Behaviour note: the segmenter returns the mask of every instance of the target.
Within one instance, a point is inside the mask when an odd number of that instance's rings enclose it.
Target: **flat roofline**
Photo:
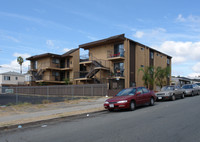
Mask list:
[[[140,46],[146,47],[152,50],[164,55],[170,58],[171,60],[172,57],[171,56],[159,51],[155,49],[140,43],[128,38],[125,38],[131,41],[136,43],[137,44],[142,45]]]
[[[118,41],[125,41],[123,40],[127,39],[131,41],[144,47],[146,47],[150,49],[166,56],[170,58],[171,59],[172,57],[168,55],[157,50],[145,45],[135,41],[131,39],[125,37],[125,34],[119,34],[121,35],[111,36],[111,37],[100,40],[95,41],[79,45],[79,48],[83,48],[85,50],[92,48],[95,48],[93,47],[102,45],[106,44],[111,43]]]
[[[104,39],[91,42],[79,45],[79,48],[82,48],[86,50],[95,46],[103,45],[103,44],[116,42],[117,41],[124,41],[125,39],[125,34],[121,34],[119,35],[118,35],[107,38]]]

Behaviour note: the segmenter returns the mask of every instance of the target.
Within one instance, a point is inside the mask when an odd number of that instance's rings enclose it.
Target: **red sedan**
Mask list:
[[[154,103],[156,99],[156,97],[153,91],[151,91],[148,89],[144,87],[138,87],[136,88],[130,88],[124,89],[121,91],[116,95],[112,98],[109,99],[105,101],[104,106],[104,108],[109,110],[110,111],[114,110],[115,109],[130,109],[132,112],[136,107],[137,106],[148,104],[149,105],[154,105]]]

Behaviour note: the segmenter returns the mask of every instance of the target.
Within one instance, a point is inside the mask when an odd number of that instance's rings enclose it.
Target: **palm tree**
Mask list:
[[[24,61],[24,60],[20,55],[18,58],[17,56],[17,61],[20,65],[20,72],[22,75],[22,65]]]
[[[170,74],[170,67],[163,68],[159,67],[157,67],[156,70],[155,75],[156,81],[156,85],[157,85],[161,88],[165,85],[167,85],[167,79],[169,78]]]
[[[154,81],[154,68],[150,66],[151,67],[143,67],[145,68],[141,67],[138,71],[140,72],[141,70],[143,72],[143,76],[142,79],[144,82],[145,87],[149,88],[149,84],[151,88],[152,87],[153,89]]]

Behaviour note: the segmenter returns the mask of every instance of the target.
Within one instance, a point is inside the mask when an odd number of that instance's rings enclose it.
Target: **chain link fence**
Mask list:
[[[78,99],[86,99],[91,98],[97,96],[106,96],[107,94],[107,85],[105,84],[92,84],[90,85],[66,85],[46,86],[36,86],[16,87],[0,87],[0,106],[3,105],[12,105],[25,103],[38,104],[53,102],[60,102]]]

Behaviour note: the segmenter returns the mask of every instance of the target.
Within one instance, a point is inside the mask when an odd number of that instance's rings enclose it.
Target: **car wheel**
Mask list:
[[[174,101],[175,101],[176,97],[175,99],[175,95],[172,95],[172,96],[171,100]]]
[[[135,102],[133,101],[131,101],[130,106],[130,110],[133,111],[135,110]]]
[[[150,100],[150,106],[153,106],[155,101],[154,100],[152,97]]]
[[[194,95],[193,91],[191,94],[192,98]]]
[[[185,95],[184,92],[181,96],[181,99],[184,99]]]

